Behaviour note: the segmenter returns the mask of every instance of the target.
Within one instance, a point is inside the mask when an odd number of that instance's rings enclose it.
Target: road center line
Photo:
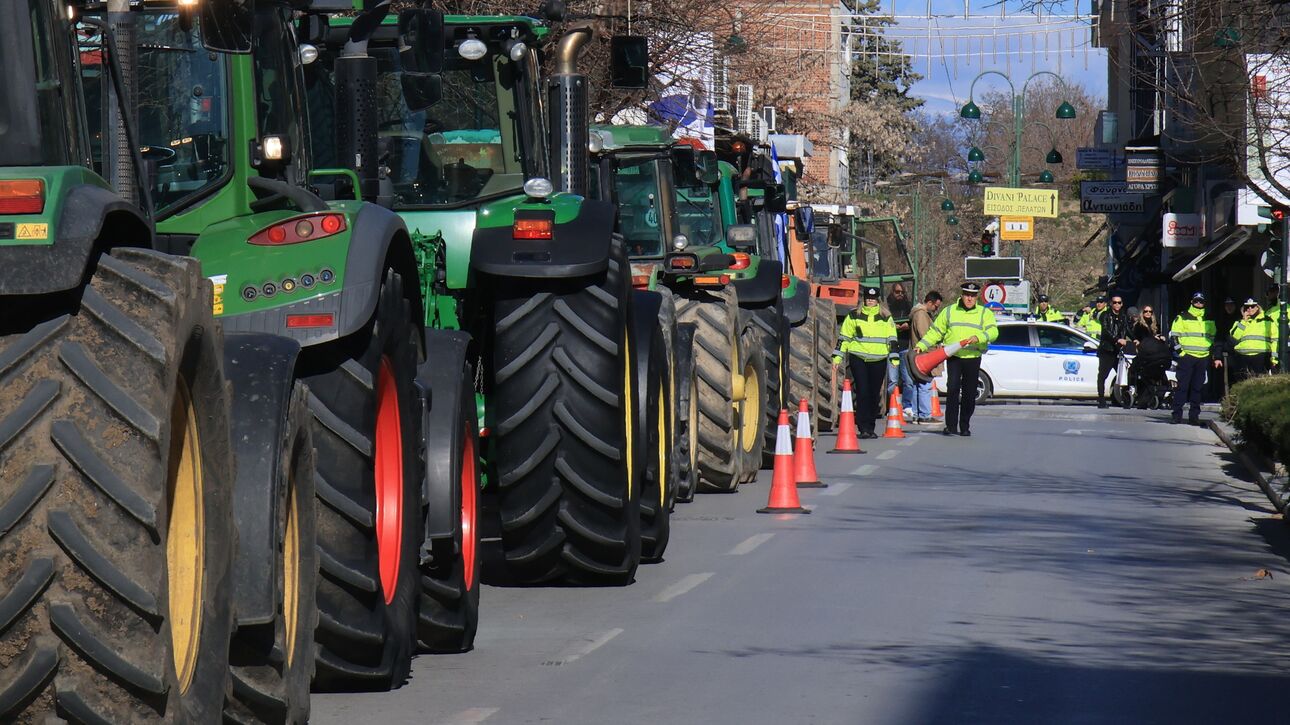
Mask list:
[[[726,555],[744,555],[749,553],[774,536],[774,533],[763,533],[751,536],[730,550]]]
[[[843,482],[845,483],[834,483],[826,490],[820,493],[821,496],[837,496],[844,492],[853,486],[853,483]]]
[[[879,460],[889,460],[899,454],[899,450],[888,450],[880,453],[875,457]]]
[[[542,662],[545,665],[562,665],[569,664],[593,652],[622,633],[625,629],[619,628],[613,628],[593,638],[584,640],[569,646],[554,659]]]
[[[682,579],[665,589],[653,598],[653,602],[667,602],[691,590],[713,576],[713,572],[691,574],[684,577]]]
[[[900,441],[896,444],[902,446],[907,446],[912,445],[917,442],[918,438],[913,437],[909,437],[905,439]]]
[[[440,725],[476,725],[483,722],[500,710],[495,707],[479,707],[468,709],[454,715],[448,719],[440,722]]]
[[[877,470],[878,466],[874,464],[864,464],[853,471],[850,475],[861,476],[868,476]]]

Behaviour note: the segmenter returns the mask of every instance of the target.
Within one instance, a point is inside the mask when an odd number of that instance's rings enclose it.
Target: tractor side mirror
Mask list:
[[[688,146],[679,146],[673,148],[671,152],[675,183],[678,188],[687,189],[697,188],[702,184],[694,147]]]
[[[324,45],[329,27],[328,16],[311,14],[301,17],[296,26],[297,43],[301,45],[309,45],[320,47]]]
[[[737,251],[750,252],[755,252],[757,245],[757,226],[753,224],[736,224],[730,226],[727,230],[726,240],[728,245]]]
[[[250,53],[252,49],[254,6],[254,0],[204,0],[200,7],[200,27],[203,47],[213,52],[243,54]]]
[[[414,112],[422,111],[436,104],[442,97],[442,74],[445,42],[445,30],[442,13],[422,8],[402,10],[398,20],[401,72],[400,80],[405,102],[409,109]]]
[[[423,111],[439,102],[442,97],[442,77],[438,74],[421,74],[404,72],[401,76],[400,80],[405,103],[410,111],[414,113]]]
[[[717,184],[720,180],[720,174],[718,164],[718,158],[716,152],[711,150],[703,150],[698,153],[697,163],[700,182],[710,186]]]
[[[644,89],[648,87],[649,77],[649,63],[648,40],[645,36],[612,36],[611,41],[611,86],[620,89]]]
[[[794,232],[798,241],[809,242],[814,230],[813,209],[808,206],[797,207],[793,212],[794,220]]]
[[[781,184],[770,184],[765,188],[764,195],[764,208],[769,212],[778,214],[787,212],[787,197],[785,193],[785,187]]]

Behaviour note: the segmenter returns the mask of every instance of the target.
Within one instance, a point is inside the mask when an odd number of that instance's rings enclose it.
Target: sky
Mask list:
[[[1037,15],[1024,11],[1021,0],[1010,0],[1002,5],[996,0],[883,0],[883,12],[898,16],[898,26],[887,30],[887,36],[900,39],[906,52],[914,56],[914,69],[926,77],[914,85],[911,94],[924,99],[927,112],[953,114],[966,102],[973,77],[985,70],[996,70],[1008,75],[1018,88],[1032,72],[1047,71],[1059,74],[1068,82],[1081,84],[1097,97],[1106,97],[1106,51],[1091,47],[1091,0],[1061,0],[1052,4],[1051,15]],[[976,83],[977,93],[987,90],[1006,90],[1006,84],[993,74]],[[1084,19],[1053,17],[1074,15],[1082,11]],[[926,18],[930,8],[933,20]]]

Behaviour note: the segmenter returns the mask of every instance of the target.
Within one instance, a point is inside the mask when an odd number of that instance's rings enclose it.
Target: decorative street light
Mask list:
[[[998,71],[988,70],[979,74],[973,79],[969,92],[969,100],[960,111],[961,118],[976,120],[981,118],[981,109],[974,101],[974,93],[975,83],[983,77],[990,74],[997,75],[1004,79],[1012,92],[1012,97],[1015,143],[1009,165],[1009,177],[1011,186],[1015,187],[1020,186],[1022,142],[1022,135],[1024,128],[1024,96],[1029,83],[1038,76],[1050,75],[1057,79],[1064,93],[1068,93],[1066,82],[1058,75],[1050,71],[1038,71],[1030,75],[1023,84],[1019,94],[1008,76]],[[1063,101],[1055,111],[1054,118],[1068,120],[1076,118],[1076,109],[1068,101]],[[974,146],[969,153],[969,160],[984,160],[984,154]],[[1048,161],[1048,163],[1060,163],[1061,154],[1056,151],[1055,145],[1047,158],[1057,157],[1058,161]],[[972,151],[976,151],[981,159],[972,159]],[[968,181],[972,181],[970,173]]]
[[[955,210],[955,206],[952,200],[947,198],[941,201],[940,207],[943,212],[951,212]]]

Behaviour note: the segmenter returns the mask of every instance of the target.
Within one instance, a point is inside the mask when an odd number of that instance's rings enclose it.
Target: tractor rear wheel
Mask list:
[[[615,235],[606,272],[590,279],[552,280],[508,279],[496,286],[492,349],[492,450],[497,472],[503,551],[510,572],[521,582],[540,582],[559,579],[608,584],[630,584],[640,559],[640,448],[634,396],[635,379],[630,328],[630,271],[622,240]]]
[[[455,540],[434,541],[431,562],[421,566],[421,590],[419,608],[418,640],[421,647],[431,652],[458,653],[472,650],[478,627],[481,571],[479,514],[480,506],[480,478],[476,410],[472,366],[467,365],[461,376],[461,390],[457,398],[457,409],[444,412],[457,422],[451,467],[460,488],[460,533]]]
[[[641,522],[641,556],[643,561],[661,561],[670,537],[670,510],[675,499],[677,470],[676,447],[673,432],[673,406],[671,372],[661,327],[655,326],[649,350],[645,383],[641,437],[645,444],[643,452],[645,456],[643,483],[640,500]]]
[[[229,437],[229,404],[219,330],[212,321],[212,293],[195,260],[124,248],[103,256],[78,300],[57,312],[49,298],[6,299],[0,326],[0,502],[0,700],[0,721],[44,721],[55,716],[79,722],[213,722],[219,720],[225,698],[232,619],[230,567],[235,539],[231,510],[233,465]]]
[[[735,383],[742,383],[739,350],[739,312],[736,293],[732,287],[713,292],[696,291],[693,297],[678,298],[678,321],[694,324],[693,351],[695,389],[691,394],[690,439],[694,444],[700,490],[733,492],[738,485],[740,472],[739,435],[735,412]]]
[[[816,387],[816,405],[818,425],[818,432],[829,431],[835,428],[840,397],[841,380],[840,376],[834,376],[832,362],[833,352],[838,343],[838,330],[835,309],[833,303],[827,300],[817,298],[812,301],[816,315],[816,338],[817,354],[815,360],[817,378]]]
[[[773,468],[777,421],[780,410],[795,405],[798,393],[791,384],[790,367],[790,330],[783,312],[782,303],[778,301],[770,306],[751,311],[752,327],[758,333],[754,338],[761,346],[765,380],[763,399],[765,421],[763,429],[760,468]]]
[[[310,717],[310,683],[314,670],[314,635],[317,619],[315,601],[318,573],[314,478],[315,464],[306,389],[296,384],[288,409],[283,439],[280,443],[280,482],[276,488],[283,493],[278,505],[276,565],[279,600],[274,621],[265,624],[238,627],[230,647],[231,697],[225,711],[225,721],[239,723],[305,723]]]
[[[740,482],[750,482],[756,479],[758,472],[763,466],[766,432],[768,428],[777,431],[778,409],[775,418],[775,427],[768,425],[765,410],[771,405],[766,401],[768,376],[765,363],[765,343],[757,338],[763,334],[753,326],[744,332],[740,347],[742,363],[740,368],[743,379],[743,398],[735,405],[739,434]],[[774,441],[772,437],[771,448],[773,459]]]
[[[807,400],[812,417],[812,431],[819,433],[819,408],[816,365],[817,347],[816,335],[818,326],[816,320],[817,312],[813,304],[808,307],[807,315],[801,322],[791,327],[789,342],[790,365],[788,371],[792,396],[788,400],[788,406],[791,410],[802,397]]]
[[[306,348],[299,363],[307,388],[313,438],[317,452],[317,534],[320,571],[317,590],[318,615],[316,688],[387,690],[404,682],[409,671],[415,634],[419,553],[423,530],[420,514],[421,486],[412,434],[416,429],[414,380],[418,337],[400,274],[387,269],[372,321],[362,330],[330,345]]]

